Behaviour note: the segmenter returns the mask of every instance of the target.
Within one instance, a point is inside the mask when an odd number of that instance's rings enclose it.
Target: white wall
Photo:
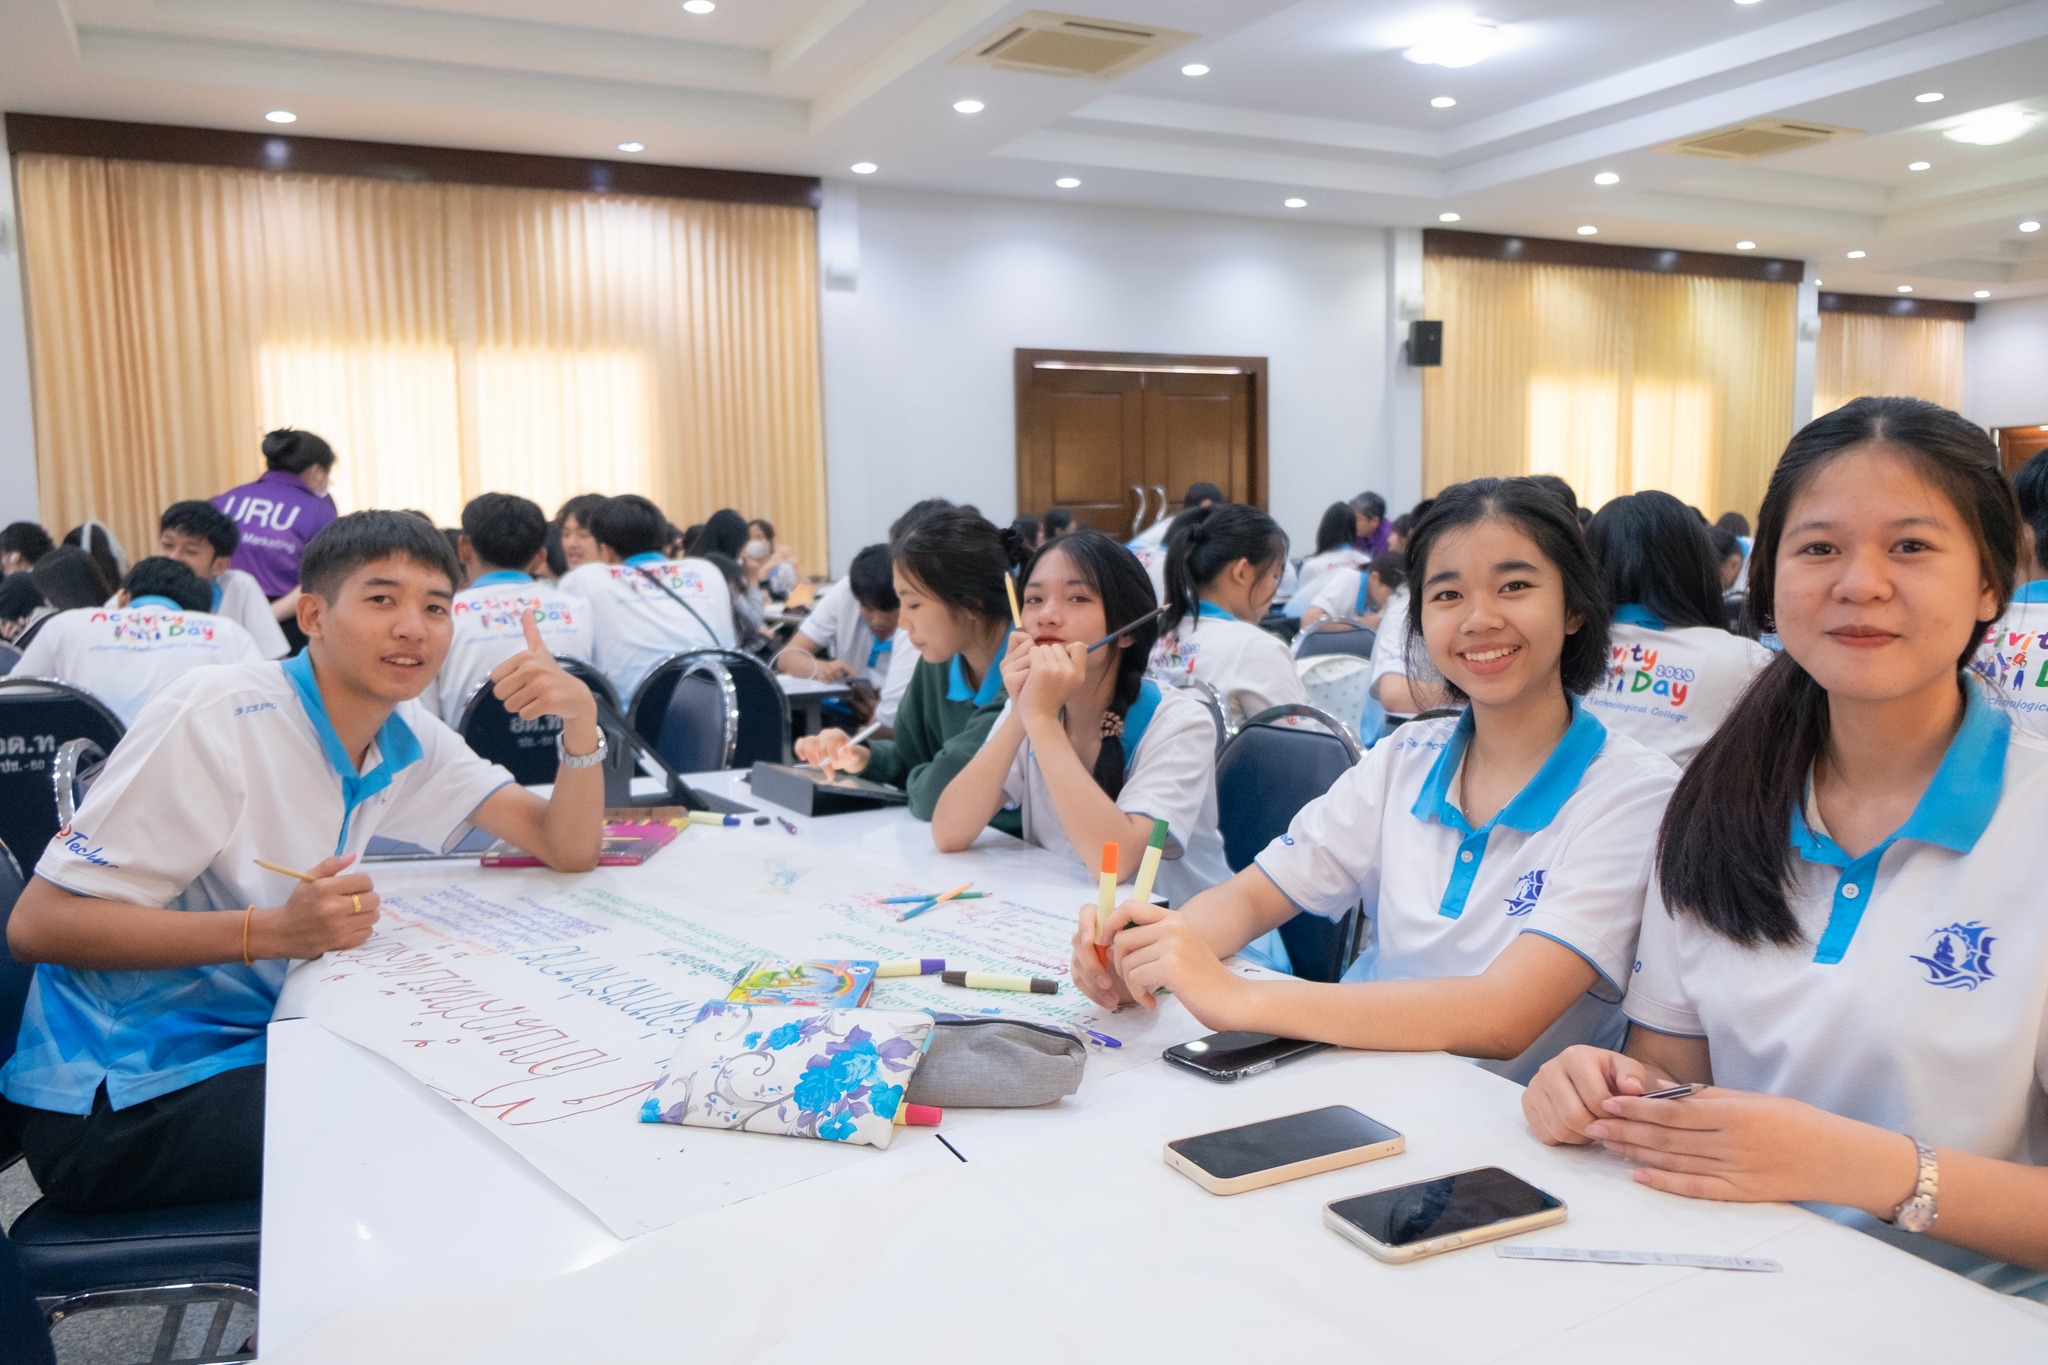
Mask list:
[[[1977,317],[1967,330],[1964,415],[1986,428],[2048,422],[2048,296],[1980,304]]]
[[[832,556],[837,570],[916,498],[938,495],[973,503],[1000,524],[1016,514],[1013,350],[1035,348],[1266,356],[1269,360],[1268,479],[1270,509],[1298,542],[1310,538],[1322,507],[1371,487],[1397,504],[1419,486],[1419,426],[1397,419],[1390,378],[1388,279],[1396,257],[1385,231],[831,184],[820,223],[823,353]]]
[[[0,134],[0,525],[18,520],[40,520],[19,240],[4,134]]]

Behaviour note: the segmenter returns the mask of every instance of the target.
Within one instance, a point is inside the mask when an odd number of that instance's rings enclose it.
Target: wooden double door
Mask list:
[[[1263,505],[1265,498],[1265,359],[1259,358],[1020,350],[1016,352],[1018,505],[1021,512],[1038,515],[1056,506],[1068,509],[1075,519],[1124,540],[1178,506],[1187,487],[1194,482],[1213,482],[1232,501]]]

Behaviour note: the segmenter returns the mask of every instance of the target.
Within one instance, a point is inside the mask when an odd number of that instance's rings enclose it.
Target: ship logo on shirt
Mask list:
[[[1915,955],[1913,959],[1926,969],[1928,982],[1945,988],[1974,990],[1978,985],[1994,976],[1989,962],[1990,950],[1996,939],[1982,922],[1973,921],[1966,923],[1958,922],[1937,930],[1929,936],[1931,950],[1928,956]]]
[[[1536,869],[1521,874],[1512,894],[1504,899],[1507,915],[1511,917],[1526,916],[1533,911],[1542,893],[1545,882],[1545,869]]]

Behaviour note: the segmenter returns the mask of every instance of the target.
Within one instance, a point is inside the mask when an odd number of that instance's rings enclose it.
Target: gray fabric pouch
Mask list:
[[[1078,1034],[1060,1027],[1013,1018],[974,1017],[937,1013],[925,1052],[909,1082],[906,1098],[910,1103],[946,1108],[1028,1107],[1051,1103],[1077,1091],[1082,1080],[1087,1046]]]

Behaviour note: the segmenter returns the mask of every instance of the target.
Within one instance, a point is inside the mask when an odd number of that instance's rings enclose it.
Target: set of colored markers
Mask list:
[[[1023,975],[969,970],[947,970],[945,959],[905,959],[880,963],[875,973],[876,978],[939,975],[945,984],[975,989],[1002,990],[1026,993],[1057,994],[1059,987],[1057,981]]]
[[[1133,887],[1132,900],[1148,904],[1169,831],[1168,821],[1156,818]],[[1100,869],[1100,881],[1098,899],[1098,934],[1113,923],[1117,902],[1119,843],[1109,842],[1104,845]],[[1108,948],[1098,943],[1094,949],[1103,966],[1109,966]]]

